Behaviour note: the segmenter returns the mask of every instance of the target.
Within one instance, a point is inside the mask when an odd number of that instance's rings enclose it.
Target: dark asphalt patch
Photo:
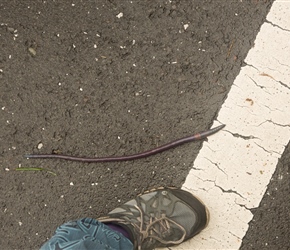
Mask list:
[[[23,159],[23,155],[33,152],[49,153],[56,152],[86,156],[100,156],[136,153],[184,136],[209,129],[239,70],[271,5],[272,1],[197,1],[193,2],[165,1],[150,2],[138,1],[92,1],[73,3],[66,1],[57,2],[43,1],[5,1],[0,3],[1,22],[0,29],[0,93],[1,107],[0,124],[2,129],[0,133],[1,193],[1,232],[0,245],[5,249],[36,248],[52,235],[55,228],[63,222],[84,216],[93,217],[103,215],[121,202],[126,201],[141,191],[154,186],[181,186],[202,143],[192,143],[154,157],[133,162],[91,165],[57,161],[35,161]],[[57,176],[51,175],[45,171],[27,172],[14,171],[21,163],[22,167],[40,167],[53,171]],[[39,150],[38,145],[43,145]]]

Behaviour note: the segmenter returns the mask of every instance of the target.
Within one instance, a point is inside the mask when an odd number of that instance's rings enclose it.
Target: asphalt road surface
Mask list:
[[[1,249],[37,249],[51,236],[58,225],[76,218],[101,216],[143,191],[158,186],[182,186],[202,146],[202,142],[190,143],[151,157],[134,161],[91,164],[54,160],[27,160],[23,156],[30,153],[62,153],[81,156],[100,156],[134,154],[191,134],[209,129],[212,125],[238,74],[250,49],[255,46],[255,39],[274,1],[245,0],[217,1],[70,1],[52,1],[28,0],[20,1],[0,0],[0,163],[0,205],[1,232],[0,243]],[[289,223],[290,205],[289,195],[290,147],[288,143],[259,207],[251,210],[254,216],[242,241],[241,249],[289,249],[290,227]],[[22,171],[18,169],[39,168],[32,171]]]

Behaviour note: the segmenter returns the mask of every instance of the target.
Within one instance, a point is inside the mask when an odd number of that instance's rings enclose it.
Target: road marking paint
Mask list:
[[[290,21],[289,17],[290,7],[290,2],[278,1],[274,2],[265,22],[256,38],[255,45],[249,52],[245,61],[247,65],[242,68],[234,83],[213,127],[221,123],[227,125],[224,130],[208,138],[208,142],[204,142],[203,146],[182,188],[191,191],[203,200],[210,210],[211,218],[208,228],[192,239],[174,248],[175,249],[239,249],[250,222],[253,216],[249,209],[258,207],[276,167],[279,158],[283,152],[290,138],[290,66],[289,62],[290,52]]]

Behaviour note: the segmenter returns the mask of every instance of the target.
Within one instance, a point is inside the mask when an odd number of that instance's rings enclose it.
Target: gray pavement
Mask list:
[[[36,249],[52,235],[56,227],[66,221],[82,217],[97,217],[105,214],[116,206],[150,187],[163,186],[174,186],[181,187],[201,146],[201,142],[188,144],[156,156],[132,162],[97,164],[87,164],[50,160],[26,160],[23,155],[29,153],[64,153],[85,156],[123,155],[142,151],[190,134],[208,129],[212,124],[236,77],[250,48],[254,46],[255,37],[264,21],[273,1],[85,1],[15,1],[1,0],[0,5],[0,126],[0,172],[1,229],[0,246],[4,249]],[[254,218],[240,249],[289,249],[289,219],[289,148],[288,144],[259,208],[253,210]],[[20,167],[31,167],[47,169],[53,173],[45,171],[15,171]]]

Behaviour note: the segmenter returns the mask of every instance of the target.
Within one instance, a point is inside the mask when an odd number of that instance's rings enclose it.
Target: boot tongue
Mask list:
[[[105,225],[106,225],[112,229],[113,230],[120,233],[130,240],[131,241],[129,232],[123,227],[118,224],[107,222],[109,223],[105,223]]]

